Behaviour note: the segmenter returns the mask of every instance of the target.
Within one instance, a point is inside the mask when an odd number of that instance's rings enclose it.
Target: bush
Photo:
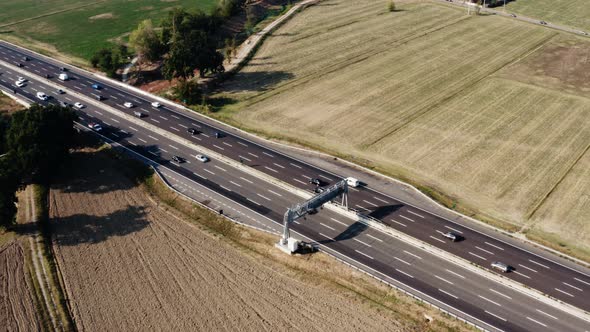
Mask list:
[[[196,104],[202,101],[202,95],[201,91],[197,82],[189,80],[180,80],[178,84],[174,88],[174,93],[176,98],[187,104]]]
[[[114,77],[116,74],[116,72],[121,66],[127,56],[127,50],[125,46],[118,46],[111,48],[104,48],[98,51],[92,56],[91,60],[91,65],[95,68],[97,68],[106,73],[108,77]]]
[[[396,8],[395,4],[393,0],[391,0],[388,5],[388,8],[389,12],[393,12],[397,9]]]
[[[241,0],[219,0],[217,6],[215,10],[217,14],[224,18],[227,18],[236,14],[239,12],[241,5],[242,7],[243,1]]]

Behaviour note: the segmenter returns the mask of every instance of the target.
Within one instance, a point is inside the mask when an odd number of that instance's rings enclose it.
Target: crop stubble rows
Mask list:
[[[24,264],[25,259],[24,250],[20,242],[15,240],[6,245],[0,249],[0,325],[4,331],[37,331],[41,329],[38,320],[31,290],[27,282],[28,277]]]

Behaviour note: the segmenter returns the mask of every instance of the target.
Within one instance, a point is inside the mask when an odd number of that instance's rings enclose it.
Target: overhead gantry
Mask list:
[[[341,204],[346,207],[348,206],[348,200],[347,196],[348,192],[348,185],[346,179],[341,181],[328,188],[324,191],[306,201],[289,208],[284,215],[284,228],[282,236],[276,246],[280,249],[290,254],[298,250],[302,242],[290,237],[290,226],[292,222],[309,214],[314,214],[318,212],[317,208],[321,208],[324,204],[332,201],[338,197],[341,197]]]

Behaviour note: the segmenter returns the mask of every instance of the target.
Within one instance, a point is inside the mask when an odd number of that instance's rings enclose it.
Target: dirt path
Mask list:
[[[31,258],[33,265],[33,271],[38,284],[39,284],[44,304],[50,317],[51,326],[54,331],[62,331],[64,330],[60,320],[55,316],[58,311],[58,306],[55,299],[56,297],[55,291],[49,282],[50,274],[43,255],[43,248],[39,241],[42,241],[41,236],[36,228],[35,229],[34,233],[29,236],[29,246],[31,250]],[[23,197],[27,200],[26,204],[26,217],[28,222],[33,224],[37,222],[37,215],[34,196],[34,192],[32,187],[28,186],[25,190]]]
[[[244,62],[248,60],[249,56],[259,45],[263,40],[265,36],[287,20],[299,10],[315,3],[319,2],[319,0],[305,0],[292,6],[292,8],[286,13],[282,15],[270,24],[260,31],[254,34],[244,41],[238,48],[236,56],[232,58],[224,63],[225,71],[230,72],[239,69]]]
[[[27,276],[24,265],[25,256],[23,247],[19,241],[13,241],[0,249],[0,329],[4,331],[40,331],[40,327],[33,299],[31,296],[32,292],[27,282]]]
[[[56,256],[62,271],[77,327],[82,331],[105,330],[142,330],[207,331],[230,330],[258,331],[283,330],[399,331],[410,329],[384,312],[311,282],[304,282],[253,259],[212,235],[174,217],[150,201],[141,189],[133,185],[116,170],[113,162],[95,155],[90,158],[78,156],[72,170],[68,170],[68,181],[51,189],[50,198],[50,213],[53,230]]]

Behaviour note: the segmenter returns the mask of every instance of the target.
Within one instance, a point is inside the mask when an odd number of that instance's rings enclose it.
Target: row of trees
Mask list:
[[[14,224],[16,192],[21,185],[28,182],[44,183],[48,182],[52,175],[60,166],[66,158],[74,136],[73,122],[77,116],[69,109],[51,105],[46,107],[35,105],[27,109],[17,112],[9,116],[0,116],[0,226],[6,227]]]
[[[168,79],[176,78],[186,80],[192,77],[197,70],[202,77],[208,73],[215,73],[223,70],[223,55],[216,50],[220,45],[217,32],[224,20],[233,15],[240,9],[245,0],[219,0],[218,5],[211,15],[198,10],[190,12],[180,8],[174,8],[157,26],[149,19],[140,22],[137,28],[129,34],[129,46],[135,50],[140,62],[148,62],[163,61],[163,75]],[[98,68],[112,77],[125,61],[128,55],[125,47],[121,46],[99,50],[90,60],[93,67]]]

